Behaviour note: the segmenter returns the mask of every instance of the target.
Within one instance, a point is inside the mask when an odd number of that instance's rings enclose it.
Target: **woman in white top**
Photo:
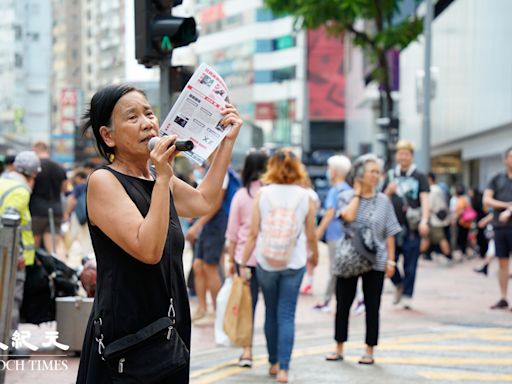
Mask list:
[[[256,247],[257,278],[263,293],[266,307],[265,330],[270,367],[269,373],[277,376],[277,382],[284,383],[288,382],[289,364],[294,342],[295,311],[301,282],[306,268],[308,248],[312,254],[311,259],[312,264],[316,265],[318,261],[318,251],[315,233],[315,217],[316,207],[307,190],[302,187],[306,174],[302,163],[290,149],[280,149],[273,154],[268,162],[267,171],[262,178],[262,182],[269,185],[261,188],[254,202],[251,228],[243,253],[241,267],[245,266],[252,252]]]

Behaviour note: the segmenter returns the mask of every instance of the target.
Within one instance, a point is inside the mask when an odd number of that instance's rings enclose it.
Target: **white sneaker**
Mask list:
[[[320,310],[323,313],[332,313],[332,308],[328,305],[323,306]]]
[[[363,300],[359,300],[361,301],[358,301],[356,306],[355,307],[353,311],[354,316],[358,316],[364,313],[365,311],[365,305]]]
[[[403,309],[411,310],[412,308],[412,299],[411,297],[403,296],[401,300],[401,304],[403,307]]]

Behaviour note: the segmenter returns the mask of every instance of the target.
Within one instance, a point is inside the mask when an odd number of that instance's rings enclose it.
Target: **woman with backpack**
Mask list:
[[[264,296],[266,311],[264,327],[270,364],[269,374],[277,377],[278,383],[287,383],[289,366],[294,340],[295,314],[299,290],[306,267],[308,248],[312,254],[310,259],[314,266],[318,261],[318,250],[315,232],[315,204],[306,190],[302,186],[306,176],[305,169],[299,158],[289,149],[284,148],[277,151],[270,157],[266,172],[262,178],[262,182],[269,185],[261,188],[254,202],[251,226],[241,261],[241,267],[245,268],[253,251],[256,255],[256,275]]]
[[[230,264],[230,274],[233,275],[236,269],[239,274],[243,250],[246,243],[251,224],[253,200],[258,192],[262,185],[260,178],[262,174],[265,170],[268,159],[268,155],[262,151],[255,151],[248,154],[245,160],[242,172],[242,181],[243,187],[236,192],[232,200],[229,215],[226,234],[227,248]],[[254,313],[258,298],[259,288],[256,276],[256,255],[253,253],[245,265],[250,271],[249,285],[251,289],[253,321],[254,323]],[[248,368],[252,367],[252,345],[246,345],[239,359],[239,366]]]
[[[357,233],[353,237],[353,248],[351,253],[355,255],[372,254],[373,264],[368,264],[369,268],[356,270],[352,264],[348,267],[353,273],[349,273],[345,270],[341,271],[336,270],[337,259],[341,253],[339,249],[335,257],[333,272],[338,275],[336,287],[337,310],[335,321],[335,329],[336,351],[326,356],[326,361],[338,361],[343,360],[344,343],[348,340],[348,326],[350,309],[355,296],[358,279],[362,277],[364,300],[366,311],[366,349],[358,364],[374,364],[374,349],[378,342],[379,328],[379,316],[381,297],[385,277],[391,278],[395,271],[395,235],[402,231],[390,200],[385,194],[377,192],[377,188],[381,175],[381,162],[375,155],[369,154],[360,157],[353,163],[353,190],[345,191],[340,194],[339,208],[340,216],[344,223],[346,236],[348,231],[363,233],[361,229],[367,229],[360,238],[362,246],[357,245]],[[357,263],[357,258],[349,255],[352,263]]]

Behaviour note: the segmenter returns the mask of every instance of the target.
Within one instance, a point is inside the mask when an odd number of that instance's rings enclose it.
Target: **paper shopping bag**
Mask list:
[[[224,317],[224,330],[233,344],[242,347],[250,346],[252,343],[252,329],[253,325],[252,302],[251,294],[249,285],[243,279],[236,275],[233,279],[231,290]]]

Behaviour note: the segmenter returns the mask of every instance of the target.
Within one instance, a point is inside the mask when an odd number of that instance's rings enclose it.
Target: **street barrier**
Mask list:
[[[4,212],[0,220],[1,224],[0,229],[0,322],[0,343],[2,343],[2,348],[0,348],[0,360],[6,362],[8,358],[8,349],[4,349],[10,345],[12,315],[12,311],[14,299],[14,292],[16,279],[17,261],[19,253],[20,241],[20,231],[19,227],[20,221],[20,217],[18,212],[7,208]],[[5,380],[5,369],[0,370],[0,384],[3,384]]]

